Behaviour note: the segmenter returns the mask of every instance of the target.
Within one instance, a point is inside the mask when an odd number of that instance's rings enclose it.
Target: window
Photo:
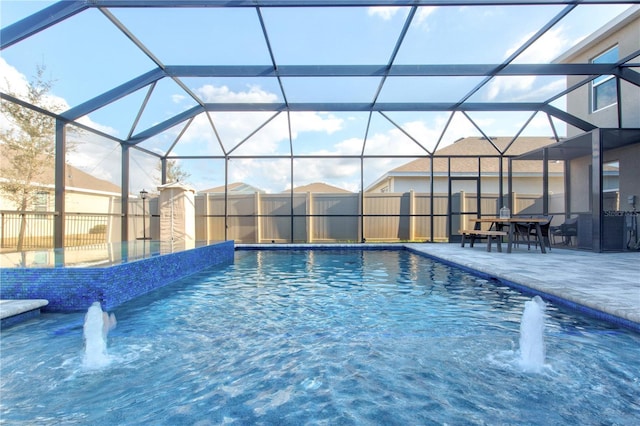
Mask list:
[[[38,211],[39,212],[43,211],[47,211],[48,203],[49,193],[44,191],[40,191],[35,194],[33,201],[33,207],[34,211]]]
[[[603,163],[602,174],[602,181],[603,203],[602,209],[606,211],[615,211],[619,210],[619,178],[620,174],[619,161],[611,161]]]
[[[591,93],[592,106],[591,111],[593,112],[615,104],[617,100],[616,79],[611,75],[602,75],[592,81],[592,95]],[[591,63],[603,63],[612,64],[618,62],[618,46],[614,46],[614,47],[601,54],[593,59]]]

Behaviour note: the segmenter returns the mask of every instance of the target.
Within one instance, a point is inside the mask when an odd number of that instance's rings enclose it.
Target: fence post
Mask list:
[[[255,205],[254,209],[256,213],[255,220],[255,243],[261,243],[262,239],[262,223],[263,219],[262,217],[261,198],[260,194],[257,190],[254,194],[254,201]]]
[[[363,215],[364,209],[364,191],[361,189],[359,193],[358,206],[358,234],[360,242],[362,243],[366,242],[364,234],[364,213]]]
[[[412,188],[409,192],[409,225],[408,236],[410,241],[415,241],[415,215],[414,217],[415,211],[415,193]]]
[[[307,213],[306,217],[307,229],[307,242],[310,243],[313,241],[313,230],[314,220],[313,216],[314,211],[313,210],[313,198],[311,192],[306,192],[306,209]]]
[[[204,227],[204,235],[206,236],[206,240],[208,241],[212,240],[210,233],[210,208],[209,204],[210,202],[209,197],[210,193],[204,193],[204,221],[203,219]]]

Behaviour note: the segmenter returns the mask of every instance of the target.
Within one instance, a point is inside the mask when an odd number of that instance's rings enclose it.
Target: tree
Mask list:
[[[167,182],[180,182],[185,183],[187,179],[192,175],[183,169],[181,165],[177,163],[177,160],[167,160],[166,163],[167,170],[166,177]],[[162,164],[158,163],[157,169],[162,176]]]
[[[22,251],[26,227],[26,211],[32,206],[41,186],[37,182],[42,183],[44,173],[53,166],[55,157],[55,120],[51,117],[9,101],[3,100],[0,104],[0,111],[9,124],[8,129],[0,129],[0,153],[2,161],[0,167],[0,189],[7,199],[14,203],[21,215],[21,222],[18,240],[17,250]],[[51,100],[49,93],[52,87],[52,82],[42,79],[45,68],[38,66],[36,74],[27,85],[25,94],[21,96],[15,93],[7,81],[7,93],[14,97],[23,99],[32,105],[54,112],[60,112],[63,106]]]

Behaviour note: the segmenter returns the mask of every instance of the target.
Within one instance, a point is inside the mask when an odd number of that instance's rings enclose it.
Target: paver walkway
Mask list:
[[[468,247],[462,248],[460,244],[434,243],[404,245],[409,248],[446,261],[466,267],[576,303],[637,324],[640,330],[640,252],[602,253],[553,248],[551,252],[544,254],[534,250],[528,251],[526,247],[515,248],[511,254],[495,252],[487,252],[485,244],[476,244],[473,249]]]

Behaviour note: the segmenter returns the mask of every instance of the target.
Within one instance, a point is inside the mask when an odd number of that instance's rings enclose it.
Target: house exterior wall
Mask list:
[[[596,57],[614,46],[618,46],[620,59],[625,57],[640,49],[640,10],[638,10],[626,24],[621,27],[604,34],[603,38],[598,38],[575,52],[562,58],[559,62],[566,63],[589,63]],[[602,128],[613,128],[618,127],[618,108],[615,104],[596,111],[591,111],[591,93],[592,83],[587,83],[567,95],[567,111],[573,115]],[[640,127],[640,88],[622,80],[620,98],[622,114],[621,123],[623,128],[635,128]],[[568,76],[566,85],[570,87],[584,79],[584,76]],[[571,137],[580,134],[582,130],[568,126],[567,136]]]
[[[120,225],[121,197],[113,194],[100,192],[79,190],[71,188],[66,190],[65,197],[66,218],[65,229],[70,244],[74,245],[85,244],[93,244],[120,241]],[[47,247],[53,244],[54,192],[48,188],[43,188],[42,192],[47,194],[37,206],[33,205],[27,208],[26,220],[25,247]],[[16,244],[20,230],[21,214],[14,203],[0,195],[0,204],[2,212],[2,219],[0,223],[0,248],[10,248]]]
[[[603,205],[603,210],[613,210],[630,211],[634,209],[627,201],[629,196],[636,196],[636,210],[640,197],[640,162],[640,144],[635,144],[627,147],[606,151],[603,157],[603,162],[619,161],[619,171],[620,169],[618,196],[619,201],[618,205],[613,208],[610,200],[609,205]],[[571,162],[571,183],[572,187],[570,203],[572,213],[590,212],[591,198],[590,194],[591,190],[590,182],[591,174],[591,156],[576,159]]]
[[[389,187],[389,193],[404,193],[412,191],[423,192],[430,192],[430,182],[428,177],[406,176],[408,177],[389,177],[389,183],[386,182],[371,189],[368,193],[373,193],[380,192],[381,186]],[[542,192],[542,184],[540,175],[537,176],[515,177],[513,179],[514,190],[521,193],[532,194],[538,194]],[[481,188],[483,193],[490,193],[495,194],[499,193],[499,180],[497,176],[481,176]],[[434,194],[448,194],[448,176],[434,176]],[[549,177],[549,191],[555,193],[564,192],[564,181],[563,177],[558,175]],[[476,192],[476,184],[472,181],[461,181],[456,183],[456,189],[468,192]],[[502,188],[506,191],[507,184],[506,173]]]
[[[605,161],[619,161],[620,165],[620,185],[619,189],[620,205],[619,210],[630,211],[634,209],[638,210],[640,206],[640,143],[629,147],[609,151],[605,153]],[[629,204],[627,200],[629,196],[635,196],[635,207]]]

